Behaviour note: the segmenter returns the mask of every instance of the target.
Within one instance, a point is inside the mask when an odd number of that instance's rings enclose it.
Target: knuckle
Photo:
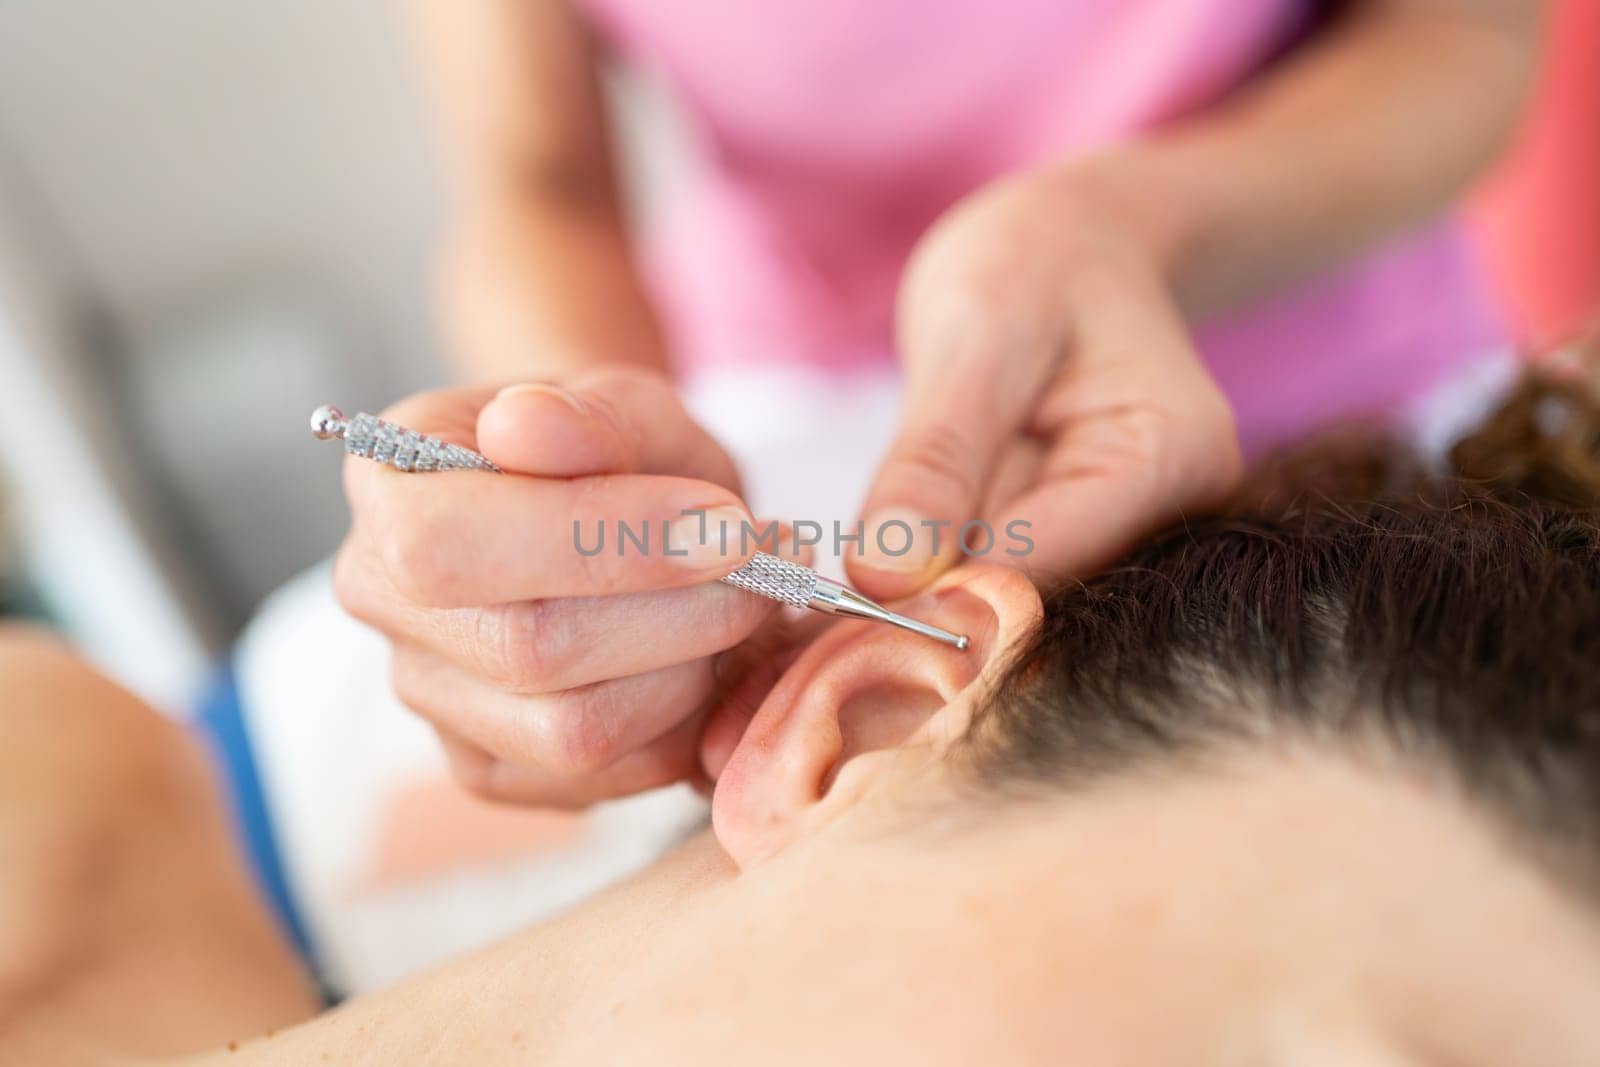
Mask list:
[[[1111,456],[1129,463],[1144,466],[1158,463],[1172,450],[1172,423],[1161,413],[1145,411],[1133,411],[1124,418],[1111,423],[1103,445],[1104,450]]]
[[[612,527],[608,534],[613,539],[601,551],[579,551],[577,543],[580,537],[576,534],[565,550],[574,579],[574,588],[586,589],[588,596],[614,592],[623,568],[645,564],[650,554],[630,553],[626,562],[616,551],[616,520],[621,519],[636,523],[639,517],[608,503],[603,479],[584,478],[572,483],[571,512],[573,516],[606,518]],[[590,518],[573,518],[574,524],[582,522],[582,540],[594,536]]]
[[[1141,408],[1127,408],[1081,428],[1070,438],[1070,448],[1053,459],[1052,470],[1056,477],[1116,478],[1125,484],[1129,498],[1166,491],[1183,483],[1184,451],[1174,439],[1171,419],[1160,411]]]
[[[565,638],[567,625],[548,601],[530,601],[484,609],[476,613],[474,625],[475,647],[481,650],[481,671],[498,685],[513,692],[532,693],[548,692],[558,687],[569,659],[568,644]]]
[[[592,774],[609,766],[619,757],[617,721],[609,684],[601,683],[565,694],[564,699],[553,703],[537,724],[538,741],[541,763],[555,773],[570,777]]]
[[[1185,460],[1181,449],[1175,447],[1170,422],[1159,413],[1136,411],[1107,424],[1101,432],[1086,438],[1079,462],[1087,468],[1126,479],[1131,499],[1137,497],[1162,496],[1182,489]]]

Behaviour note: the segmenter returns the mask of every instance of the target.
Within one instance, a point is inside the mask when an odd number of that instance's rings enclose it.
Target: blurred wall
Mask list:
[[[84,344],[72,355],[109,386],[103,410],[87,414],[121,439],[150,480],[133,494],[158,500],[177,551],[216,598],[226,631],[260,594],[334,545],[344,525],[335,457],[306,440],[305,417],[320,402],[372,408],[440,378],[427,308],[428,258],[441,194],[407,57],[400,3],[376,0],[3,0],[0,11],[0,212],[25,222],[33,247],[0,246],[0,256],[24,271],[50,259],[82,321]]]
[[[108,467],[132,474],[113,481],[122,501],[146,512],[154,557],[175,560],[188,587],[199,592],[198,630],[220,649],[259,599],[288,576],[331,551],[346,525],[333,449],[308,440],[305,418],[321,402],[370,411],[446,377],[429,314],[429,265],[444,195],[418,87],[413,80],[402,0],[0,0],[0,217],[31,238],[25,246],[0,234],[0,272],[45,274],[72,322],[73,343],[31,353],[33,360],[74,361],[71,378],[98,387],[90,402],[70,405]],[[612,84],[634,210],[648,216],[689,164],[681,120],[653,77],[634,73]]]
[[[22,581],[45,602],[25,604],[32,611],[47,610],[100,666],[159,707],[180,712],[190,701],[207,668],[202,621],[209,613],[175,560],[162,557],[150,502],[124,490],[139,480],[103,421],[86,416],[104,404],[104,384],[82,373],[84,342],[73,284],[55,268],[47,243],[36,241],[19,219],[3,210],[6,198],[0,196],[0,519],[6,565],[19,564],[25,573],[7,575],[9,585]]]
[[[41,210],[124,326],[141,338],[233,286],[303,287],[336,302],[365,336],[352,358],[379,359],[417,377],[429,367],[427,333],[418,295],[438,192],[418,101],[406,69],[398,2],[385,0],[7,0],[0,7],[0,133]]]

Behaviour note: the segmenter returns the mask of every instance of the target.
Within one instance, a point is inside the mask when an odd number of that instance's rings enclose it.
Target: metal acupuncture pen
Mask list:
[[[968,645],[968,638],[888,610],[842,584],[820,575],[817,571],[770,554],[758,553],[720,581],[792,606],[831,614],[888,623],[964,650]],[[425,435],[362,412],[348,418],[337,408],[323,405],[311,417],[311,430],[318,439],[342,439],[347,453],[380,462],[404,473],[464,470],[500,473],[500,469],[475,450]]]

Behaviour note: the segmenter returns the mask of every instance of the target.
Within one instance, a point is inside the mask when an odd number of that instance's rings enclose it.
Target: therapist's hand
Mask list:
[[[852,579],[872,596],[895,597],[915,591],[961,558],[956,539],[963,523],[982,519],[995,538],[986,559],[1019,565],[1038,576],[1084,573],[1110,561],[1146,533],[1187,513],[1217,505],[1236,484],[1243,466],[1230,408],[1197,356],[1144,234],[1076,186],[1068,174],[1038,173],[997,182],[957,206],[929,231],[912,257],[898,298],[897,333],[907,380],[906,409],[898,435],[863,506],[866,534],[863,552],[846,559]],[[971,526],[967,544],[981,550],[989,536],[983,526]],[[900,552],[908,526],[917,533],[908,552]]]
[[[528,803],[576,806],[697,776],[699,735],[716,678],[712,657],[752,634],[773,610],[774,603],[713,581],[743,562],[737,523],[748,518],[730,457],[687,415],[667,381],[655,372],[615,368],[586,372],[562,388],[452,389],[412,398],[384,413],[392,421],[481,450],[507,473],[403,474],[365,459],[348,459],[344,477],[354,522],[335,566],[335,589],[347,610],[381,630],[393,644],[393,683],[401,700],[430,720],[443,740],[458,779],[481,795]],[[650,529],[649,551],[618,554],[617,521]],[[574,523],[591,550],[601,521],[606,527],[605,551],[585,556],[574,543]],[[719,514],[733,524],[726,554],[716,533]],[[674,556],[661,551],[662,522],[677,523],[671,540]],[[700,517],[682,513],[704,508],[712,536],[700,542]]]

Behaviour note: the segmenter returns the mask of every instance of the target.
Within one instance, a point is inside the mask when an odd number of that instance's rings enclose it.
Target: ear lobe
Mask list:
[[[932,589],[900,607],[910,615],[968,635],[971,641],[965,652],[876,623],[838,623],[825,632],[790,666],[756,711],[718,779],[713,801],[713,823],[723,846],[742,868],[757,862],[854,807],[862,797],[879,788],[914,752],[933,762],[965,732],[975,695],[988,684],[992,666],[1011,643],[1038,622],[1040,601],[1032,585],[1018,572],[997,566],[968,564],[944,575]]]

